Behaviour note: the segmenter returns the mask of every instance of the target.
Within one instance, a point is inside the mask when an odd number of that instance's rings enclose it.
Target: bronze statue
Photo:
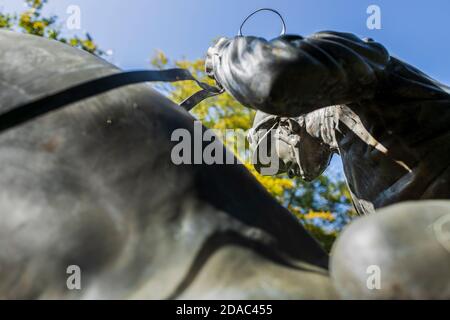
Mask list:
[[[268,174],[287,172],[290,176],[299,176],[308,181],[315,179],[326,169],[334,152],[342,156],[345,173],[355,206],[359,214],[378,213],[361,219],[350,225],[339,238],[332,252],[330,268],[332,280],[338,295],[345,298],[418,299],[449,299],[450,292],[450,160],[450,89],[427,76],[412,66],[390,55],[382,45],[370,39],[362,40],[352,34],[327,31],[317,33],[305,38],[293,35],[280,37],[270,41],[254,37],[237,37],[231,40],[223,38],[209,50],[206,65],[208,74],[244,105],[258,110],[248,139],[254,150],[255,168],[262,172],[273,164],[265,162],[268,157],[278,170]],[[427,199],[440,199],[448,201],[423,201]]]
[[[363,40],[349,33],[327,31],[316,33],[306,38],[296,35],[285,35],[270,41],[255,37],[222,38],[208,51],[207,73],[244,105],[259,110],[250,141],[257,146],[267,130],[271,129],[277,144],[276,151],[281,161],[280,171],[300,176],[307,180],[315,179],[326,168],[333,152],[341,155],[348,184],[352,194],[355,206],[360,214],[370,213],[379,208],[402,201],[426,199],[450,199],[450,89],[434,80],[408,64],[394,57],[380,44],[370,39]]]
[[[122,88],[85,100],[0,133],[0,299],[160,299],[171,298],[204,299],[296,298],[315,299],[335,297],[327,270],[329,257],[295,218],[265,191],[242,165],[176,165],[171,162],[171,151],[176,142],[171,142],[171,134],[175,129],[184,128],[193,132],[195,118],[144,83]],[[119,69],[92,55],[56,41],[9,31],[0,31],[0,113],[43,96],[101,76],[119,73]],[[72,265],[81,267],[81,290],[69,290],[67,268]]]
[[[0,136],[0,298],[21,299],[134,299],[186,298],[191,299],[283,299],[378,298],[449,298],[450,246],[448,201],[423,201],[389,207],[354,224],[343,234],[331,256],[331,278],[327,270],[328,256],[295,218],[275,201],[241,165],[175,165],[169,160],[172,148],[171,133],[179,127],[194,131],[194,118],[144,83],[117,89],[76,103],[5,131]],[[220,60],[214,62],[216,78],[239,99],[268,112],[280,104],[280,115],[299,119],[273,117],[282,134],[300,129],[309,133],[298,135],[305,146],[298,155],[300,167],[287,162],[284,169],[311,179],[327,165],[330,153],[337,149],[352,160],[346,174],[358,194],[368,200],[389,181],[401,181],[397,197],[439,197],[440,190],[449,191],[443,168],[448,165],[444,135],[446,119],[445,92],[434,84],[400,78],[390,81],[415,84],[419,89],[399,92],[412,98],[401,102],[402,110],[386,109],[386,119],[379,122],[379,110],[372,105],[358,107],[334,107],[313,111],[318,106],[305,104],[319,101],[327,105],[348,103],[346,97],[375,97],[374,75],[390,60],[382,47],[371,42],[366,44],[349,36],[325,36],[353,40],[354,48],[331,63],[326,52],[316,57],[329,68],[321,68],[296,84],[293,80],[300,80],[296,69],[284,64],[264,65],[274,59],[249,59],[254,63],[239,69],[241,58],[222,76]],[[0,112],[97,77],[119,73],[119,69],[91,55],[58,42],[0,30]],[[292,61],[289,57],[313,58],[310,54],[294,53],[290,43],[302,43],[301,37],[287,37],[275,41],[275,47],[259,38],[243,38],[221,43],[218,52],[229,52],[227,47],[248,50],[246,57],[265,58],[268,53],[276,54],[280,62]],[[391,276],[382,276],[382,289],[374,292],[366,288],[365,273],[369,265],[377,265]],[[67,285],[69,266],[81,267],[81,288],[73,290]],[[424,104],[435,106],[420,111],[413,97],[426,97]],[[391,187],[385,198],[395,202],[397,189]],[[321,147],[315,158],[308,158],[307,149]],[[312,91],[296,96],[298,83]],[[278,150],[289,158],[289,142]],[[318,39],[334,48],[343,48],[331,40]],[[315,127],[322,116],[328,119],[321,128]],[[328,78],[342,81],[339,87],[327,82]],[[391,128],[392,132],[380,131],[380,123]],[[402,175],[412,178],[410,184],[404,185]],[[436,91],[435,100],[427,96],[434,87]],[[404,112],[408,102],[412,105],[412,112]],[[403,224],[410,211],[415,217]],[[322,65],[318,61],[302,71]],[[366,126],[369,120],[376,122],[374,128]],[[390,148],[400,140],[401,149]],[[350,128],[338,125],[336,118]],[[231,57],[224,54],[222,63]],[[359,80],[353,76],[366,74]],[[394,276],[401,270],[401,279]],[[410,282],[419,276],[422,281]],[[374,171],[366,174],[365,167]],[[406,131],[408,139],[401,139]]]

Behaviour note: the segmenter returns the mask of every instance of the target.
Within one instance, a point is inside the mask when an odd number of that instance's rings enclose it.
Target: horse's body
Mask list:
[[[241,165],[211,166],[174,166],[171,161],[171,133],[178,128],[193,130],[194,118],[145,84],[125,87],[88,99],[0,134],[0,298],[160,298],[173,297],[196,298],[326,298],[334,296],[327,274],[327,256],[293,216],[274,201]],[[12,32],[0,31],[0,112],[93,78],[119,72],[117,68],[91,55],[57,42]],[[81,268],[82,290],[69,291],[66,285],[67,267],[74,264]]]
[[[327,270],[327,256],[293,216],[273,199],[241,165],[175,166],[171,161],[171,133],[179,127],[194,131],[194,118],[146,85],[133,85],[85,100],[0,134],[0,298],[112,299],[117,298],[155,299],[160,298],[220,298],[224,299],[267,298],[335,298],[335,291],[345,297],[448,298],[449,244],[449,206],[447,202],[428,202],[396,206],[361,220],[345,233],[334,252],[332,267],[335,286],[331,285]],[[118,72],[116,68],[93,56],[54,41],[0,30],[0,112],[91,79]],[[382,280],[382,290],[373,292],[366,285],[367,267],[379,264],[390,276]],[[81,290],[70,290],[66,283],[74,273],[67,274],[68,267],[76,265],[81,268]],[[384,241],[391,230],[396,231]]]

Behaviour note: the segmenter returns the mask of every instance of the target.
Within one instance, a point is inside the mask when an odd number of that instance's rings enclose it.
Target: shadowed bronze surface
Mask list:
[[[0,298],[48,298],[99,299],[128,298],[154,299],[171,297],[200,298],[230,297],[231,292],[239,293],[240,298],[324,298],[334,296],[326,270],[328,257],[316,242],[290,213],[279,205],[241,165],[214,166],[175,166],[171,161],[171,133],[178,128],[194,129],[194,118],[146,84],[129,86],[82,101],[5,132],[0,137]],[[58,42],[0,30],[0,112],[10,108],[88,80],[121,71],[111,65],[91,55]],[[68,265],[79,265],[82,271],[82,291],[69,291],[66,286]],[[230,254],[238,260],[229,260]]]

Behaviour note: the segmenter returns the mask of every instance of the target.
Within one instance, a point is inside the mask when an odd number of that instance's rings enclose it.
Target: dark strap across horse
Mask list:
[[[134,71],[118,73],[95,79],[79,84],[64,90],[38,99],[23,105],[14,108],[0,115],[0,132],[2,132],[22,124],[53,111],[60,109],[68,105],[94,96],[123,86],[146,82],[160,82],[195,81],[202,90],[193,95],[179,105],[189,111],[203,100],[223,93],[223,90],[198,81],[188,70],[176,68],[175,69],[138,71]]]

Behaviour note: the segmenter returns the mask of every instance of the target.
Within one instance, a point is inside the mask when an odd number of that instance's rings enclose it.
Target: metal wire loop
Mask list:
[[[280,19],[282,23],[282,27],[281,36],[286,34],[286,24],[284,19],[281,14],[277,11],[273,9],[269,8],[262,8],[260,9],[259,9],[250,14],[243,22],[240,27],[239,31],[238,36],[243,36],[243,34],[242,30],[247,21],[256,14],[263,11],[269,11],[274,13],[279,16]]]

